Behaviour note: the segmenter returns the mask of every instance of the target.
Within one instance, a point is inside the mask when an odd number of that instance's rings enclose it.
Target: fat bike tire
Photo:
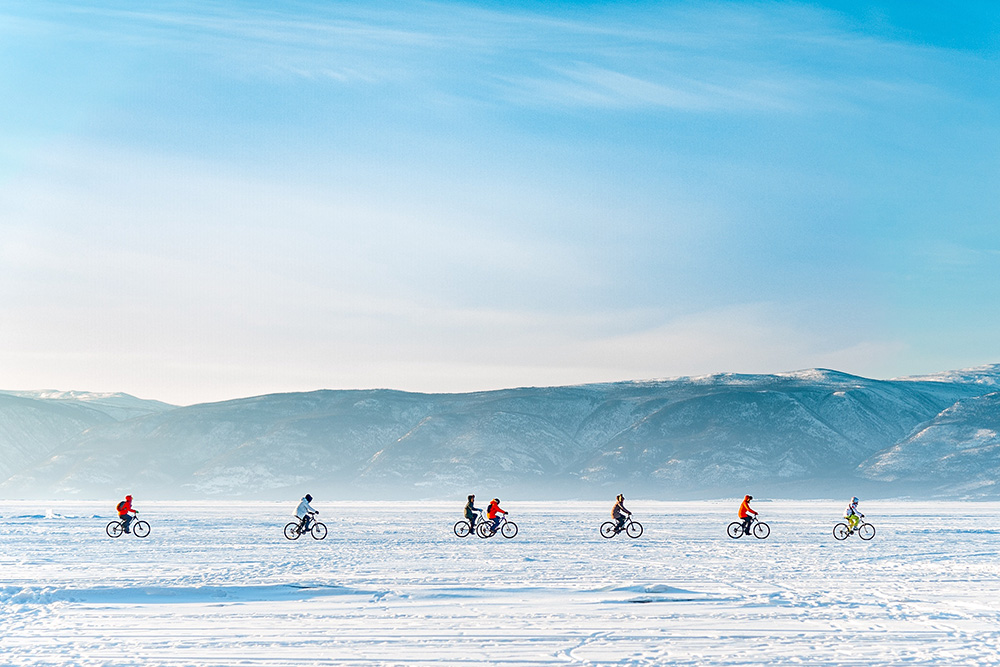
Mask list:
[[[601,536],[608,539],[612,538],[617,534],[616,525],[614,522],[609,521],[602,524],[600,528],[600,532]]]
[[[516,536],[518,532],[518,528],[517,524],[513,522],[508,521],[501,527],[500,532],[504,538],[511,539]]]
[[[752,532],[755,537],[759,539],[766,539],[770,533],[770,529],[768,524],[761,522],[757,522],[752,529]]]
[[[859,526],[857,531],[860,538],[866,541],[870,540],[874,537],[876,532],[875,528],[872,524],[864,523]]]
[[[106,532],[109,537],[116,538],[120,537],[123,533],[124,528],[120,521],[110,521],[106,527]]]
[[[729,524],[727,529],[727,533],[730,537],[734,539],[738,539],[743,536],[744,531],[742,522],[733,522]]]
[[[473,531],[468,521],[459,521],[454,525],[453,530],[456,536],[462,538],[469,536]]]
[[[632,520],[626,527],[625,531],[628,537],[635,539],[641,536],[643,532],[643,528],[641,524]]]
[[[300,535],[298,528],[299,524],[296,522],[289,522],[284,528],[283,532],[285,537],[289,540],[295,541]]]
[[[151,530],[150,523],[140,520],[135,522],[132,528],[132,533],[138,538],[145,538],[150,534]]]

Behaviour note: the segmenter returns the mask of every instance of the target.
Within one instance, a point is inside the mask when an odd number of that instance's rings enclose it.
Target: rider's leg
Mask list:
[[[751,515],[747,515],[743,520],[743,528],[745,536],[750,534],[750,526],[753,520]]]
[[[492,521],[491,531],[495,532],[498,530],[501,520],[501,515],[498,514]]]
[[[616,521],[616,532],[620,532],[623,528],[625,523],[625,515],[620,515],[615,517]]]
[[[848,519],[849,529],[852,531],[856,529],[860,522],[860,518],[857,514],[852,514]]]
[[[133,515],[127,514],[120,518],[122,518],[124,522],[124,533],[130,533],[130,525],[133,519]]]

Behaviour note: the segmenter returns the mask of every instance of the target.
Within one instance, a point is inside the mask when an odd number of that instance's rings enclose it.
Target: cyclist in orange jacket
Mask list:
[[[119,517],[124,523],[124,533],[130,533],[130,525],[134,518],[135,511],[132,507],[132,495],[127,495],[124,500],[119,502],[117,506]]]
[[[492,521],[491,529],[494,533],[498,529],[500,522],[500,514],[507,515],[506,511],[501,509],[499,505],[499,498],[493,498],[487,509],[487,518]]]
[[[754,510],[750,508],[749,503],[753,498],[751,495],[746,495],[740,506],[738,514],[739,517],[743,522],[744,535],[750,535],[750,526],[752,522],[752,517],[750,516],[759,514]]]
[[[624,526],[626,519],[626,517],[631,515],[631,512],[625,508],[624,503],[625,497],[620,493],[616,498],[616,503],[612,510],[612,517],[616,523],[616,533],[621,531]]]

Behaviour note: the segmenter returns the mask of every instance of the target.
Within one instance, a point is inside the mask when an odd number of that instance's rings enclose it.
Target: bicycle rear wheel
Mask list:
[[[491,537],[493,533],[488,522],[485,521],[478,524],[475,530],[478,537],[485,539]]]
[[[727,529],[727,533],[731,538],[736,539],[740,538],[743,534],[743,526],[742,522],[733,522],[729,524]]]
[[[147,521],[140,520],[136,521],[132,529],[133,534],[139,538],[143,538],[149,535],[151,530],[150,525]]]
[[[858,536],[863,540],[871,540],[875,535],[876,531],[874,526],[868,523],[864,523],[859,526],[858,531]]]
[[[641,524],[637,522],[633,521],[627,525],[626,530],[626,534],[631,538],[637,538],[641,536],[643,532],[643,528]]]
[[[319,521],[313,523],[311,530],[312,537],[317,540],[324,540],[328,533],[327,526]]]
[[[289,522],[284,528],[284,535],[287,539],[291,540],[295,540],[299,538],[298,523],[296,522]]]
[[[769,536],[770,530],[768,524],[761,522],[757,522],[754,526],[752,531],[755,537],[759,539],[764,539]]]
[[[613,538],[616,533],[616,523],[609,521],[602,524],[600,528],[600,533],[602,537],[607,538]]]
[[[120,537],[123,533],[123,524],[119,521],[112,521],[108,523],[106,528],[106,532],[110,537],[115,538]]]
[[[458,521],[454,526],[453,530],[456,536],[463,538],[469,536],[472,531],[471,527],[468,521]]]
[[[516,536],[518,531],[518,526],[514,522],[506,521],[502,527],[500,531],[504,538],[510,539]]]
[[[833,536],[838,540],[845,540],[849,535],[849,529],[847,525],[843,523],[837,523],[833,529]]]

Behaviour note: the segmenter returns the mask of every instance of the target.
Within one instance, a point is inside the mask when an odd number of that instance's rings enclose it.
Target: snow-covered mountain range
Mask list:
[[[918,378],[874,380],[823,369],[768,375],[723,375],[547,388],[525,388],[463,394],[424,394],[385,390],[324,391],[270,395],[180,408],[128,396],[74,392],[0,392],[0,493],[7,497],[43,496],[101,498],[132,491],[136,496],[174,498],[227,497],[284,498],[307,491],[330,498],[400,498],[459,497],[468,492],[525,497],[602,497],[619,491],[662,499],[751,494],[764,497],[860,494],[1000,497],[1000,364]]]

